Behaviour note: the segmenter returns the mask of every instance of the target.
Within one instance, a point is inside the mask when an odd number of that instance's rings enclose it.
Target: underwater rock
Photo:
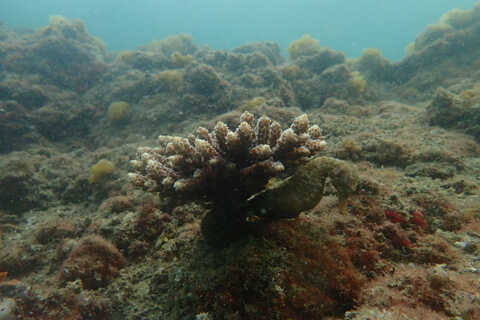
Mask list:
[[[362,51],[362,56],[355,60],[354,60],[353,64],[354,68],[364,74],[369,81],[382,82],[392,82],[395,80],[392,76],[393,67],[393,63],[381,54],[380,50],[372,48],[367,48]]]
[[[182,33],[176,35],[172,35],[160,40],[154,40],[149,44],[140,47],[140,49],[149,52],[159,52],[168,57],[172,56],[177,53],[183,55],[190,55],[195,53],[199,48],[193,43],[193,39],[191,35]]]
[[[144,51],[136,50],[138,51],[128,51],[120,53],[117,58],[116,62],[120,64],[123,63],[129,67],[140,70],[145,72],[155,70],[161,70],[167,68],[170,64],[169,58],[160,52],[156,52]]]
[[[366,145],[362,146],[362,154],[365,159],[374,163],[378,165],[391,166],[395,166],[404,167],[412,163],[413,159],[412,151],[408,149],[405,145],[400,144],[392,140],[375,139],[371,142]]]
[[[272,41],[264,41],[258,42],[249,43],[233,49],[232,52],[235,53],[249,54],[252,53],[260,53],[266,56],[272,65],[276,65],[281,63],[285,60],[281,53],[280,46],[276,43]]]
[[[225,87],[226,83],[222,81],[222,80],[217,73],[213,68],[204,64],[200,64],[187,69],[185,77],[189,91],[196,94],[205,95],[212,95],[221,90]]]
[[[51,219],[46,222],[41,224],[35,233],[34,236],[37,242],[41,244],[46,244],[52,242],[58,242],[65,238],[71,238],[75,236],[76,228],[73,222],[67,219],[56,217]]]
[[[205,64],[192,64],[186,69],[184,77],[185,95],[184,93],[182,101],[183,105],[182,108],[185,113],[199,112],[206,113],[217,113],[231,109],[232,105],[231,96],[231,89],[229,83],[223,79],[215,70],[214,68]]]
[[[46,81],[39,83],[39,76],[25,75],[21,74],[9,74],[8,79],[0,82],[0,150],[23,149],[30,143],[37,141],[43,136],[50,140],[57,141],[64,138],[70,138],[86,135],[92,125],[96,110],[92,104],[83,104],[76,93],[50,84]]]
[[[429,177],[433,179],[440,179],[444,180],[455,176],[456,172],[456,168],[451,165],[440,164],[424,163],[416,163],[411,165],[410,165],[405,168],[405,174],[408,176],[415,177],[420,176]]]
[[[31,122],[35,125],[35,129],[44,137],[51,141],[58,141],[71,138],[88,135],[92,126],[92,121],[94,117],[94,111],[91,106],[86,105],[80,106],[76,106],[77,108],[66,109],[62,106],[48,104],[38,109],[31,113]]]
[[[13,77],[5,81],[0,82],[0,99],[3,102],[9,100],[14,101],[29,110],[33,110],[41,107],[47,103],[52,97],[52,90],[51,86],[43,86],[32,83],[23,79],[15,79]]]
[[[8,270],[8,277],[18,277],[33,272],[38,271],[38,269],[44,262],[45,257],[41,251],[39,245],[19,243],[7,246],[2,246],[0,249],[0,270]]]
[[[302,68],[298,70],[294,67],[285,67],[280,70],[290,78],[288,82],[293,89],[296,101],[304,108],[318,108],[322,106],[328,98],[332,98],[344,100],[350,103],[364,103],[368,87],[366,81],[360,73],[356,71],[352,71],[347,64],[335,64],[323,70],[319,75]],[[308,77],[301,73],[304,72]],[[300,57],[298,60],[304,59]]]
[[[219,50],[212,51],[210,50],[203,49],[195,54],[196,60],[207,65],[212,66],[215,70],[223,72],[225,74],[231,73],[238,74],[246,69],[245,62],[245,54],[239,53],[234,53],[229,51]]]
[[[32,132],[33,128],[29,122],[27,110],[21,105],[15,101],[11,100],[7,100],[5,101],[0,101],[0,153],[5,153],[24,148],[31,141],[33,137],[28,134]]]
[[[404,91],[408,88],[421,91],[423,100],[430,98],[432,93],[440,86],[447,86],[452,83],[452,78],[457,78],[462,74],[471,76],[472,70],[476,70],[478,64],[477,57],[480,51],[480,43],[477,38],[480,31],[480,7],[478,3],[472,10],[464,10],[454,9],[442,17],[438,23],[427,27],[425,31],[419,34],[416,40],[407,47],[407,56],[399,62],[392,65],[391,78],[399,90]]]
[[[253,52],[255,53],[247,54],[245,55],[245,59],[246,63],[250,69],[258,69],[262,68],[271,67],[272,65],[269,59],[263,54],[258,52]]]
[[[302,56],[295,60],[295,64],[296,64],[302,68],[311,72],[315,74],[320,74],[328,68],[337,64],[343,64],[345,61],[345,56],[342,52],[338,52],[331,49],[322,48],[322,49],[312,55]]]
[[[41,200],[35,186],[38,182],[34,177],[33,172],[33,168],[29,162],[24,159],[26,155],[22,153],[18,153],[15,157],[4,159],[0,159],[0,208],[10,213],[18,214],[41,205]]]
[[[320,80],[330,83],[345,83],[349,81],[351,76],[351,72],[347,65],[343,64],[338,64],[324,70],[321,74]]]
[[[117,248],[111,243],[99,236],[93,235],[82,238],[72,249],[67,259],[63,263],[59,275],[59,280],[63,283],[80,279],[84,288],[91,289],[96,289],[104,286],[118,275],[119,271],[125,265],[126,260]]]
[[[322,111],[327,112],[333,114],[338,113],[343,114],[341,113],[346,113],[351,106],[350,105],[347,101],[339,99],[333,98],[327,98],[324,102],[321,107]]]
[[[428,120],[430,125],[437,125],[446,128],[451,128],[460,130],[467,134],[471,135],[476,139],[480,141],[480,104],[473,104],[472,106],[470,99],[456,95],[442,88],[438,88],[431,102],[426,111]]]
[[[82,93],[88,90],[101,78],[107,67],[103,60],[104,56],[105,45],[100,40],[89,35],[82,21],[78,20],[68,20],[60,16],[51,16],[49,26],[39,29],[36,33],[16,42],[15,45],[10,45],[5,55],[5,61],[9,62],[4,64],[6,71],[22,74],[36,74],[42,76],[42,82],[53,84],[59,87]]]

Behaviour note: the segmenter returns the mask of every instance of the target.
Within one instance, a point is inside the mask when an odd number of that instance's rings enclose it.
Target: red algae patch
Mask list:
[[[59,274],[59,278],[61,282],[73,281],[77,279],[81,280],[85,289],[94,289],[102,287],[118,275],[119,271],[125,264],[126,260],[117,248],[111,243],[99,236],[93,235],[81,239],[71,252],[67,259],[64,261]]]

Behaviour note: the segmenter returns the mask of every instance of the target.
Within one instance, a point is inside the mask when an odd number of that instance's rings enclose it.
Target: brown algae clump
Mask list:
[[[262,105],[266,102],[265,98],[261,97],[257,97],[244,101],[240,107],[241,109],[246,110],[252,110]]]
[[[90,183],[97,183],[102,180],[105,176],[109,175],[113,172],[114,168],[114,167],[113,163],[105,159],[101,159],[101,160],[91,167],[91,174],[88,180],[89,180]]]
[[[170,59],[174,67],[178,68],[182,68],[192,63],[194,59],[192,55],[188,54],[187,55],[183,55],[179,52],[177,51],[172,54]]]
[[[184,72],[177,70],[165,70],[155,75],[156,80],[158,80],[160,87],[171,93],[177,93],[183,91],[184,87]]]
[[[175,54],[180,54],[184,56],[194,53],[198,49],[193,42],[191,35],[181,33],[183,34],[173,35],[161,40],[155,40],[147,46],[147,50],[158,51],[169,57]]]
[[[361,94],[365,91],[366,87],[366,81],[360,73],[361,72],[355,71],[354,70],[351,74],[350,82],[357,94]]]
[[[445,14],[441,17],[440,22],[450,25],[456,29],[460,29],[465,28],[478,21],[476,15],[479,12],[471,9],[467,10],[457,9],[459,8],[454,8]]]
[[[129,103],[122,101],[117,101],[112,103],[111,103],[108,109],[108,113],[107,116],[110,122],[114,124],[119,124],[125,122],[130,111],[130,107]]]
[[[309,56],[317,53],[322,50],[317,39],[312,38],[309,34],[304,34],[301,38],[290,43],[287,49],[288,56],[291,61],[303,56]]]

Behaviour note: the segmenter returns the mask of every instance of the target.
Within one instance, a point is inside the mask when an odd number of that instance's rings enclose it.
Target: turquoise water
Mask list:
[[[428,24],[436,22],[442,14],[453,8],[472,8],[476,0],[405,0],[401,1],[385,0],[267,0],[263,1],[257,0],[141,0],[137,1],[125,0],[89,0],[77,1],[55,0],[0,0],[0,19],[13,27],[38,27],[47,24],[49,15],[62,15],[68,18],[78,18],[84,20],[90,33],[103,39],[110,50],[132,49],[139,45],[174,34],[182,32],[192,34],[196,43],[202,45],[207,44],[213,48],[233,48],[248,42],[263,40],[272,40],[278,42],[283,49],[292,41],[307,33],[318,39],[321,45],[344,51],[350,57],[359,56],[363,48],[372,47],[380,48],[389,59],[397,60],[403,57],[406,45],[413,40]]]

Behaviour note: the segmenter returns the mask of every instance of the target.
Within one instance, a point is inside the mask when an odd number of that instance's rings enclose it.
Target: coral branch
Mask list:
[[[295,118],[290,128],[283,130],[277,122],[263,116],[255,122],[255,117],[250,112],[244,112],[240,118],[241,122],[235,131],[230,130],[224,122],[218,122],[211,133],[203,127],[198,128],[197,135],[186,138],[167,136],[160,136],[158,140],[159,148],[153,148],[143,147],[138,149],[137,158],[131,162],[135,172],[129,174],[130,181],[135,185],[152,192],[179,192],[194,191],[202,193],[207,192],[210,188],[209,183],[221,184],[223,179],[234,180],[241,184],[248,182],[251,187],[252,178],[258,182],[257,186],[252,190],[244,192],[252,194],[257,191],[272,177],[283,171],[287,167],[292,167],[303,163],[323,149],[326,144],[322,137],[320,128],[315,125],[310,127],[308,118],[306,114]]]

